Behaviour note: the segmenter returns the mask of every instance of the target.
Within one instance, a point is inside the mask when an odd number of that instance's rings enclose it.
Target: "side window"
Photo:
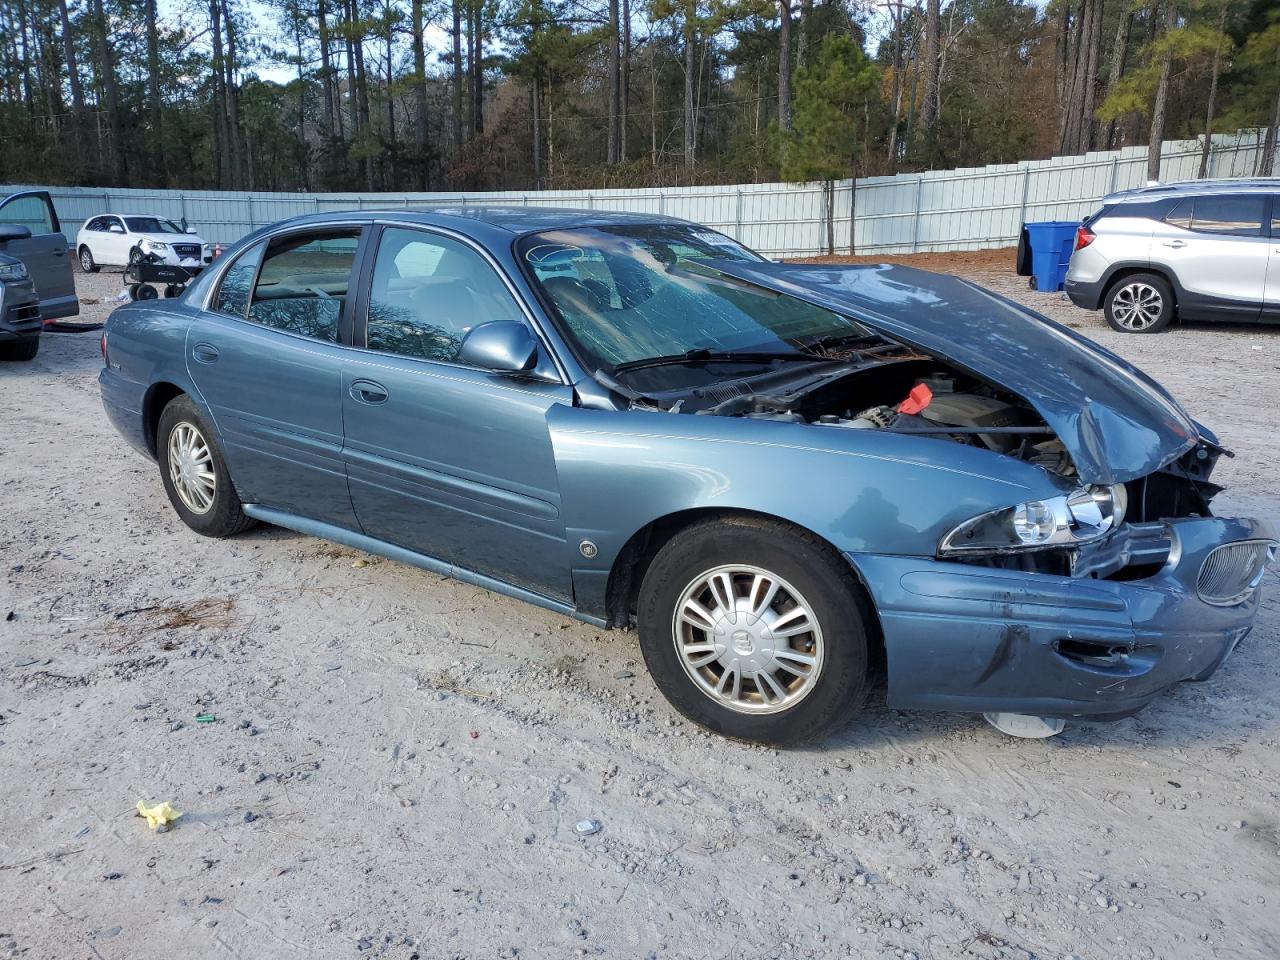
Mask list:
[[[1184,229],[1191,229],[1193,206],[1193,198],[1184,198],[1177,203],[1165,218],[1165,223]]]
[[[490,264],[473,249],[450,238],[415,230],[388,227],[382,234],[372,277],[367,324],[367,348],[408,357],[456,362],[463,338],[472,327],[495,320],[518,320],[523,316],[513,296]]]
[[[266,253],[250,303],[248,319],[261,325],[324,341],[337,342],[339,338],[339,323],[347,300],[360,234],[358,228],[338,231],[280,238],[272,242]]]
[[[1191,229],[1199,233],[1236,236],[1262,236],[1265,196],[1260,194],[1235,194],[1237,195],[1200,196],[1195,198],[1193,219]]]
[[[0,206],[0,223],[19,225],[28,228],[33,235],[43,235],[57,232],[50,207],[43,197],[31,195],[17,197]]]
[[[1280,194],[1272,196],[1271,238],[1280,239]]]
[[[255,273],[266,244],[263,240],[243,252],[225,273],[214,299],[213,309],[217,312],[226,313],[243,319],[247,317],[251,290]]]

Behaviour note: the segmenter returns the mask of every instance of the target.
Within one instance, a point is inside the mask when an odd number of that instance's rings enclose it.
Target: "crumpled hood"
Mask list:
[[[960,278],[897,265],[849,266],[720,260],[706,265],[727,275],[848,315],[889,336],[952,362],[990,382],[1014,392],[1034,406],[1071,454],[1081,480],[1087,483],[1115,483],[1144,476],[1193,448],[1200,438],[1197,425],[1161,386],[1118,356],[1065,327]]]

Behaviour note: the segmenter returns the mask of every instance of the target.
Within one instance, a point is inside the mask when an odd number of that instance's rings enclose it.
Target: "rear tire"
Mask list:
[[[0,361],[29,361],[34,360],[38,353],[40,342],[38,338],[10,343],[0,344]]]
[[[834,549],[813,534],[771,519],[736,517],[702,521],[682,531],[661,548],[645,575],[638,601],[639,642],[648,669],[662,693],[685,717],[724,736],[786,746],[817,740],[852,718],[861,708],[868,684],[868,631],[875,618],[849,565]]]
[[[172,506],[186,525],[204,536],[219,538],[235,535],[255,525],[256,521],[245,514],[228,472],[225,459],[211,424],[194,402],[186,395],[179,395],[162,410],[157,430],[156,451],[163,484]]]
[[[79,262],[82,272],[87,273],[99,273],[100,267],[95,261],[91,251],[86,245],[82,245],[78,253]]]
[[[1108,290],[1104,305],[1104,314],[1110,326],[1118,332],[1151,334],[1163,331],[1172,323],[1175,312],[1173,289],[1163,277],[1149,273],[1137,273],[1123,277]]]

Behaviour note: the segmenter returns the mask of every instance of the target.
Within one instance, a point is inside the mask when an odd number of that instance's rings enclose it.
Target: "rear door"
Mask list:
[[[355,225],[282,233],[244,250],[221,278],[202,315],[187,331],[187,367],[215,422],[241,499],[349,529],[356,529],[342,458],[341,368],[350,338],[352,298],[348,296],[360,252],[362,227]]]
[[[49,320],[77,315],[79,311],[67,238],[63,233],[49,194],[43,190],[13,194],[0,202],[0,224],[11,224],[26,227],[32,235],[28,238],[0,243],[0,252],[21,260],[27,268],[40,299],[42,318]]]
[[[1151,263],[1167,265],[1179,281],[1179,316],[1190,319],[1257,320],[1262,308],[1271,243],[1265,219],[1270,198],[1260,193],[1229,193],[1188,196],[1182,199],[1153,233],[1151,244]]]

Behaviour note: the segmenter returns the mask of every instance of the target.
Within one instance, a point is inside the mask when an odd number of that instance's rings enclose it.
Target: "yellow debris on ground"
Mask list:
[[[175,821],[182,816],[181,812],[174,810],[167,800],[149,808],[142,799],[137,802],[137,810],[139,815],[146,818],[148,824],[153,830],[166,829]]]

